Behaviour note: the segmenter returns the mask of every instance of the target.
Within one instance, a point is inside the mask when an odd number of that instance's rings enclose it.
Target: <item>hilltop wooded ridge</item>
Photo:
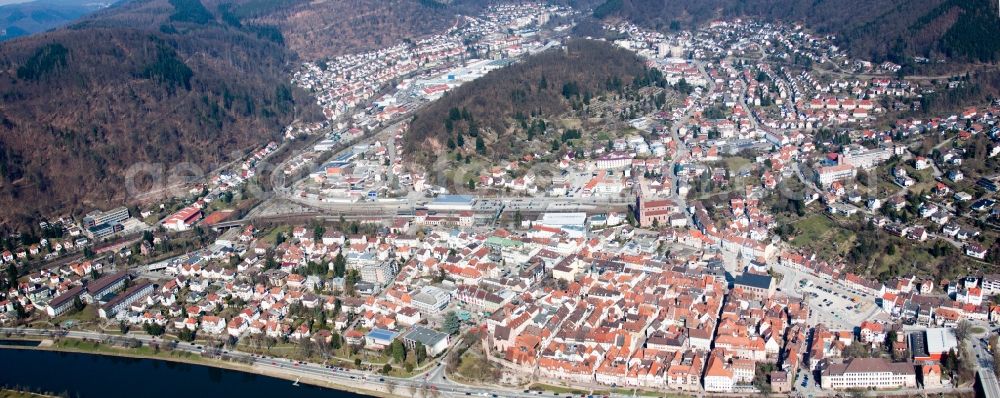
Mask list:
[[[417,163],[428,165],[448,150],[456,150],[467,155],[474,153],[497,160],[520,153],[533,138],[550,140],[558,136],[554,130],[546,132],[545,128],[528,128],[527,136],[511,129],[519,120],[528,125],[535,116],[554,117],[608,92],[621,92],[639,79],[649,81],[656,72],[647,68],[642,60],[635,54],[602,41],[577,39],[567,42],[565,49],[555,48],[530,56],[526,60],[488,73],[482,77],[459,87],[417,113],[409,128],[406,144],[409,153]]]
[[[277,0],[296,4],[288,7],[276,8],[262,17],[260,13],[245,15],[257,22],[279,26],[290,49],[305,59],[316,59],[372,50],[393,45],[404,39],[412,39],[444,31],[457,22],[454,10],[445,8],[432,1],[398,0],[345,0],[318,2],[308,2],[291,0]]]
[[[809,29],[825,34],[833,34],[853,55],[865,59],[888,60],[905,65],[907,57],[922,56],[931,58],[950,57],[959,60],[991,62],[1000,59],[1000,23],[997,19],[997,3],[990,0],[932,0],[920,1],[898,0],[638,0],[606,0],[593,6],[594,16],[600,18],[620,17],[650,28],[665,30],[689,27],[715,19],[745,16],[785,22],[804,22]]]

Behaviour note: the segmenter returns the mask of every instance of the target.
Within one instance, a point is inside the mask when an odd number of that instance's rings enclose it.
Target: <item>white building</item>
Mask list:
[[[551,228],[557,228],[568,234],[571,237],[581,237],[585,235],[586,229],[586,223],[587,217],[586,213],[553,213],[547,212],[538,220],[538,224]]]
[[[100,317],[106,319],[113,317],[119,312],[127,308],[134,303],[144,298],[153,292],[154,288],[153,284],[149,282],[143,282],[132,287],[120,294],[116,296],[101,307],[98,311]]]
[[[847,180],[856,177],[856,170],[853,165],[849,164],[837,164],[839,165],[820,167],[816,170],[816,179],[819,184],[825,187],[837,181]]]
[[[895,363],[883,358],[852,358],[841,364],[830,364],[821,374],[821,388],[826,389],[842,390],[855,389],[885,389],[916,388],[916,376],[914,364],[906,362]]]
[[[439,195],[438,197],[426,206],[428,210],[445,211],[465,211],[472,210],[476,201],[475,197],[466,195]]]
[[[720,355],[712,355],[709,360],[708,364],[703,377],[704,388],[706,392],[732,392],[734,386],[736,382],[735,376],[731,368],[725,364],[725,360]]]
[[[889,147],[885,147],[874,149],[869,149],[862,147],[858,147],[844,151],[840,156],[842,164],[849,164],[867,170],[873,168],[879,164],[884,162],[891,158],[893,154],[893,149]]]
[[[426,286],[421,288],[420,292],[414,295],[411,302],[414,307],[423,313],[431,314],[435,314],[445,309],[449,304],[451,296],[447,291],[433,286]]]

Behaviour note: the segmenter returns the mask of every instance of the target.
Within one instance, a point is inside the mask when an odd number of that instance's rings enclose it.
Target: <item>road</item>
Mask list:
[[[800,163],[796,161],[797,162],[792,163],[792,168],[796,175],[800,181],[802,183],[808,187],[813,191],[818,194],[822,194],[822,191],[817,187],[812,179],[806,178],[801,169]],[[806,199],[804,197],[794,198],[795,199],[802,200]]]
[[[682,141],[678,130],[686,124],[701,108],[700,99],[695,103],[691,104],[689,108],[682,117],[675,121],[670,131],[672,138],[676,144],[677,152],[671,157],[670,168],[672,174],[671,193],[671,197],[683,211],[682,213],[686,216],[688,225],[694,225],[692,214],[686,211],[688,207],[686,200],[685,195],[680,195],[678,190],[681,180],[677,172],[677,166],[688,157],[688,148],[686,143]],[[704,63],[699,61],[694,61],[695,65],[708,83],[707,89],[701,98],[707,97],[714,91],[716,87],[714,82],[707,73],[704,67]]]
[[[740,103],[743,107],[750,119],[753,130],[759,130],[759,123],[757,119],[756,113],[750,105],[748,101],[747,94],[749,88],[749,83],[740,91]],[[727,56],[726,61],[732,66],[732,58]]]
[[[444,365],[440,363],[423,373],[410,378],[405,378],[376,375],[360,371],[334,367],[321,364],[251,354],[240,351],[223,349],[220,354],[233,360],[270,373],[277,373],[291,379],[303,378],[324,381],[337,385],[346,390],[387,392],[400,396],[416,396],[415,391],[434,391],[429,395],[452,396],[485,396],[519,398],[538,397],[543,395],[533,391],[528,393],[520,390],[506,389],[493,386],[487,388],[458,384],[448,379],[444,372]],[[0,333],[10,333],[28,337],[51,338],[55,336],[55,331],[41,329],[19,328],[0,328]],[[121,338],[122,336],[85,331],[66,331],[65,338],[100,340],[107,338]],[[200,355],[205,351],[201,343],[193,343],[179,342],[174,350]],[[147,335],[130,333],[124,337],[137,339],[145,345],[166,342],[165,340]],[[631,396],[615,394],[616,397],[625,398]]]
[[[994,365],[992,355],[987,351],[985,346],[978,339],[970,341],[974,353],[977,357],[976,364],[976,370],[986,398],[1000,398],[1000,385],[994,371]]]
[[[975,64],[957,71],[935,75],[908,75],[903,77],[904,80],[945,80],[956,77],[960,77],[978,71],[986,71],[994,69],[998,66],[990,64]],[[843,70],[837,62],[830,63],[836,70],[824,68],[819,68],[815,69],[816,72],[836,75],[841,78],[850,79],[863,79],[868,80],[874,78],[885,78],[896,79],[895,74],[883,73],[857,73]]]

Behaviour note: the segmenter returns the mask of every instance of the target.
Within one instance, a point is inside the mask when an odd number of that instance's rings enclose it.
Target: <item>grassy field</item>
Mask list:
[[[732,175],[736,174],[741,168],[750,164],[752,160],[739,156],[727,156],[723,158],[727,171]]]
[[[98,305],[88,305],[81,310],[69,314],[58,318],[56,322],[61,323],[64,321],[71,320],[77,322],[94,322],[99,320],[98,311]]]
[[[919,247],[913,247],[909,245],[898,245],[893,254],[885,253],[880,253],[874,260],[871,275],[879,275],[885,272],[897,273],[900,267],[910,269],[914,267],[913,264],[919,264],[925,273],[931,273],[936,268],[934,258],[927,252]]]
[[[478,185],[478,177],[483,169],[490,165],[482,159],[473,157],[469,157],[469,163],[461,162],[453,162],[445,172],[445,177],[449,183],[449,188],[454,188],[459,191],[463,190],[468,188],[468,181],[473,180]]]
[[[844,254],[850,250],[854,237],[853,233],[840,227],[825,214],[816,214],[792,223],[796,230],[796,236],[789,242],[792,246],[813,251],[821,258],[830,259]]]
[[[478,382],[497,382],[493,378],[496,374],[496,365],[484,358],[481,353],[476,350],[470,349],[464,352],[461,357],[461,361],[455,373],[462,378],[466,380]]]
[[[530,390],[550,391],[559,394],[568,394],[575,395],[588,394],[589,391],[577,388],[558,386],[546,384],[536,383],[529,386]]]
[[[198,355],[185,351],[176,351],[156,350],[146,345],[136,348],[129,348],[119,347],[93,342],[86,342],[75,339],[63,339],[55,343],[54,347],[63,350],[97,353],[120,355],[127,355],[160,358],[167,358],[182,359],[186,361],[200,362],[203,358]]]
[[[245,338],[239,342],[238,349],[245,352],[259,353],[271,356],[289,358],[289,359],[319,363],[324,363],[347,368],[356,368],[354,359],[362,359],[362,369],[372,369],[377,370],[387,363],[392,366],[392,371],[388,374],[399,377],[409,377],[423,370],[428,366],[430,359],[418,365],[411,353],[405,360],[413,366],[413,370],[409,372],[406,371],[404,364],[393,362],[385,352],[366,350],[362,350],[356,354],[352,354],[349,346],[345,345],[339,349],[330,351],[330,357],[324,357],[318,348],[313,349],[312,355],[305,356],[300,344],[292,342],[282,343],[280,342],[269,348],[263,348],[253,349]]]
[[[558,120],[558,123],[562,128],[567,129],[580,129],[582,126],[582,120],[575,118],[566,118]]]
[[[262,239],[266,242],[273,245],[275,242],[279,233],[283,233],[286,239],[291,236],[292,226],[281,226],[275,228],[268,232]]]
[[[864,274],[884,280],[897,276],[914,275],[920,277],[930,276],[936,279],[961,277],[976,272],[995,273],[995,267],[987,263],[964,255],[960,249],[943,240],[929,239],[923,242],[916,241],[891,235],[880,230],[875,238],[878,243],[876,250],[856,264],[849,264],[849,271]],[[856,241],[865,242],[864,236],[870,232],[860,231]],[[843,227],[839,229],[852,232]]]
[[[917,170],[907,165],[906,168],[911,177],[918,181],[914,186],[910,187],[911,191],[916,192],[928,192],[936,186],[936,182],[933,175],[933,170],[929,168],[924,170]]]

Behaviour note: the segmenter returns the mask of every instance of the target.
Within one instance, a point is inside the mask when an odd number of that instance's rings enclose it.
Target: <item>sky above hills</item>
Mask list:
[[[88,14],[107,6],[110,2],[102,2],[94,0],[37,0],[33,1],[13,0],[0,0],[0,40],[5,40],[41,32],[64,25]]]

